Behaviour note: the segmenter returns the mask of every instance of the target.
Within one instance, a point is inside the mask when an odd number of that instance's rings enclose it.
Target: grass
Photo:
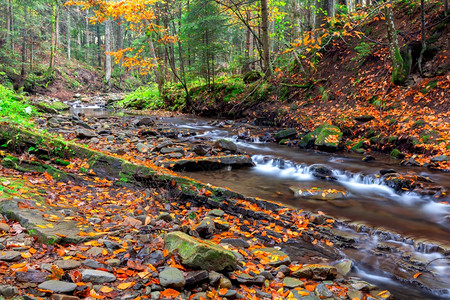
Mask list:
[[[13,123],[19,125],[21,125],[27,128],[33,127],[33,122],[30,121],[30,118],[36,116],[38,114],[35,108],[27,103],[26,101],[12,90],[0,84],[0,121],[3,122]]]

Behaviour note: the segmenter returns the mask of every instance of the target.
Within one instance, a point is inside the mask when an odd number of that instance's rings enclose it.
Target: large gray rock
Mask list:
[[[81,266],[81,262],[76,260],[69,259],[67,260],[60,260],[55,262],[54,264],[63,270],[69,270],[77,268]]]
[[[312,279],[315,280],[321,280],[332,279],[336,277],[337,273],[337,269],[335,267],[329,266],[317,265],[313,264],[315,265],[308,265],[304,266],[298,270],[294,271],[292,274],[292,276],[300,278]]]
[[[160,285],[164,287],[168,287],[179,288],[183,287],[186,283],[183,273],[179,270],[175,268],[169,267],[168,267],[159,273],[159,277]]]
[[[85,282],[99,283],[99,284],[108,282],[112,282],[116,280],[116,276],[113,274],[108,272],[97,270],[84,269],[81,274],[82,276],[82,280]]]
[[[38,286],[39,289],[48,290],[49,290],[55,293],[68,293],[72,292],[76,289],[77,285],[74,283],[67,282],[55,280],[50,280],[42,283]]]
[[[171,232],[166,235],[165,240],[165,248],[171,252],[177,250],[181,258],[183,264],[194,269],[211,270],[215,271],[234,270],[237,264],[236,259],[232,252],[221,247],[211,242],[203,240],[196,239],[182,232]]]
[[[8,299],[11,298],[17,294],[18,294],[18,288],[10,285],[0,285],[0,295],[2,295]]]
[[[21,252],[15,251],[0,251],[0,261],[18,261],[21,257]]]
[[[237,151],[237,147],[236,144],[231,141],[224,139],[218,139],[220,140],[216,140],[213,145],[214,147],[219,148],[223,150],[227,150],[232,152],[236,152]]]
[[[97,136],[97,134],[91,130],[85,128],[81,128],[76,130],[76,134],[77,138],[82,139],[88,139],[93,138]]]
[[[295,137],[297,134],[297,130],[294,128],[289,128],[291,129],[282,130],[278,132],[274,135],[275,139],[278,141],[292,137]]]

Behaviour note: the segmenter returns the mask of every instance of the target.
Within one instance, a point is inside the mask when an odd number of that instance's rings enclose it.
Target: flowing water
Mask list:
[[[229,169],[199,172],[185,172],[181,174],[216,186],[227,187],[246,196],[257,197],[282,203],[291,207],[312,211],[321,211],[329,215],[342,219],[366,224],[395,232],[401,235],[403,239],[376,235],[364,236],[356,232],[364,242],[364,249],[343,249],[340,254],[344,257],[349,257],[358,262],[353,274],[373,283],[379,283],[393,291],[397,299],[439,299],[450,294],[438,296],[413,287],[406,288],[403,283],[393,280],[394,274],[404,271],[396,264],[406,252],[418,260],[433,261],[427,269],[444,283],[439,285],[441,291],[450,290],[450,267],[448,258],[430,248],[423,246],[428,241],[450,244],[450,204],[435,202],[431,196],[423,196],[412,193],[398,193],[383,183],[379,176],[380,169],[394,169],[398,172],[429,177],[432,181],[450,190],[450,174],[423,168],[398,166],[398,161],[383,155],[375,155],[376,161],[362,163],[360,155],[334,155],[302,150],[296,148],[261,142],[257,137],[247,141],[240,140],[231,129],[211,125],[212,120],[193,117],[160,118],[159,122],[170,126],[196,131],[198,135],[188,138],[192,141],[226,138],[235,142],[239,150],[250,154],[255,166],[243,169]],[[345,192],[345,198],[327,201],[296,198],[291,189],[310,190],[314,188],[329,189]],[[336,180],[322,180],[312,175],[311,168],[315,163],[325,165],[332,170],[332,175]],[[379,242],[393,245],[402,251],[378,258],[373,251],[379,246]],[[90,116],[100,117],[109,114],[99,107],[95,106],[87,109],[72,107],[72,113],[83,113]],[[412,240],[419,240],[424,243],[413,244]]]

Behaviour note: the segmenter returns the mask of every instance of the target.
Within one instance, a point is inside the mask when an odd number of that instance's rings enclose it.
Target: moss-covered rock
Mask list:
[[[194,238],[182,232],[171,232],[166,235],[165,240],[165,247],[169,252],[178,251],[178,253],[182,259],[183,264],[194,269],[199,269],[211,271],[230,271],[235,269],[237,264],[236,259],[232,252],[221,247],[211,242]]]
[[[390,156],[397,159],[403,159],[405,156],[405,154],[400,151],[401,150],[395,149],[391,151]]]
[[[317,146],[323,146],[332,148],[336,148],[338,147],[343,135],[342,131],[336,126],[331,125],[327,123],[324,123],[315,130],[315,132],[317,135],[315,142],[316,147]]]
[[[289,128],[289,129],[278,131],[274,136],[277,142],[282,141],[280,140],[287,139],[293,137],[295,137],[297,134],[297,130],[294,128]]]
[[[313,146],[315,141],[314,131],[309,133],[305,134],[301,139],[298,144],[300,148],[308,148]]]

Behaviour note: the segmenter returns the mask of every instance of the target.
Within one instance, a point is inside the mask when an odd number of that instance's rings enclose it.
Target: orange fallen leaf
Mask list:
[[[414,275],[414,276],[412,277],[417,278],[423,273],[419,272],[415,274]]]
[[[124,282],[126,283],[122,283],[117,286],[118,289],[124,290],[129,288],[135,285],[135,282]]]
[[[113,291],[113,289],[107,286],[104,286],[99,290],[103,293],[109,293]]]
[[[163,298],[175,298],[179,296],[180,294],[181,293],[173,289],[168,288],[170,289],[167,289],[161,292],[162,299]]]

